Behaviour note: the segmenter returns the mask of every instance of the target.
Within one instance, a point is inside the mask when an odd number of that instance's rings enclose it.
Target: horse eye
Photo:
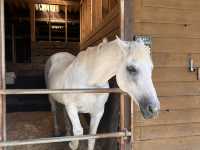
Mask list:
[[[137,69],[133,66],[127,66],[127,71],[131,73],[136,73],[137,71]]]

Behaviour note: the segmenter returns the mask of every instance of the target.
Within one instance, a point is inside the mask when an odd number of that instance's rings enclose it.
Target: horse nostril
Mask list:
[[[153,107],[150,105],[148,105],[147,110],[149,112],[152,114],[154,113]]]

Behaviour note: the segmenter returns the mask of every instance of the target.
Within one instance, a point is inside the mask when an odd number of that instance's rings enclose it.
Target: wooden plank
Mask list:
[[[45,4],[49,4],[50,1],[51,3],[51,4],[66,5],[78,5],[79,6],[80,5],[80,1],[78,0],[66,0],[68,1],[64,0],[54,0],[48,1],[50,0],[33,0],[34,3]]]
[[[154,0],[143,0],[142,3],[143,1],[143,6],[151,6],[165,8],[171,8],[175,9],[188,10],[199,10],[200,6],[200,1],[194,0],[180,0],[182,1],[174,0],[164,0],[160,1]]]
[[[159,97],[159,99],[161,103],[161,110],[168,110],[166,111],[175,110],[185,110],[200,109],[200,96],[175,96],[173,97]]]
[[[118,12],[114,10],[113,10],[104,21],[105,22],[101,22],[103,23],[97,27],[99,28],[97,28],[87,36],[87,38],[82,41],[81,46],[81,50],[82,50],[88,47],[89,46],[93,45],[95,42],[105,37],[106,34],[111,33],[111,32],[117,30],[115,29],[119,28],[119,12]]]
[[[136,20],[134,19],[139,18],[140,18],[143,12],[143,1],[141,0],[134,0],[134,3],[133,8],[134,6],[133,14],[134,18],[133,19],[135,23]],[[134,23],[133,25],[133,30],[134,28]]]
[[[115,39],[116,35],[120,36],[120,29],[118,28],[114,29],[116,30],[112,30],[112,31],[105,34],[104,33],[104,37],[105,37],[110,41]],[[97,41],[93,42],[91,46],[99,44],[101,41],[102,43],[102,39],[98,39],[100,40],[95,40]]]
[[[167,38],[158,37],[153,37],[152,40],[152,51],[155,52],[166,52],[171,53],[172,51],[173,55],[175,53],[183,54],[184,53],[200,53],[200,39],[198,38],[184,38],[186,37],[180,38],[173,37]]]
[[[87,0],[87,21],[88,33],[87,31],[88,35],[92,30],[92,0]]]
[[[0,89],[5,89],[5,32],[4,15],[4,0],[1,0],[0,3]],[[5,96],[1,95],[0,96],[0,141],[6,140],[6,109]],[[2,149],[1,147],[0,149]]]
[[[134,147],[134,149],[139,150],[199,150],[200,144],[200,136],[192,136],[190,137],[181,137],[177,138],[163,139],[156,140],[140,141],[135,142]]]
[[[135,125],[138,126],[148,126],[169,125],[173,125],[187,123],[200,123],[200,109],[193,109],[189,110],[176,110],[164,111],[160,111],[160,113],[158,117],[153,119],[150,119],[146,120],[142,117],[141,112],[135,112]]]
[[[35,28],[35,8],[33,3],[32,0],[31,1],[29,5],[31,6],[29,6],[30,10],[30,16],[31,20],[30,18],[31,22],[30,26],[31,28],[31,42],[35,43],[34,42],[36,41],[36,38],[35,35],[36,37],[35,33],[36,35]]]
[[[93,7],[92,5],[93,9],[93,20],[92,18],[93,22],[93,29],[96,29],[101,22],[102,20],[102,0],[93,0]]]
[[[81,9],[82,7],[82,15],[81,13],[82,21],[82,28],[81,29],[82,39],[84,39],[85,33],[85,26],[84,13],[84,4],[83,2]]]
[[[110,0],[102,0],[102,14],[103,20],[105,16],[106,17],[108,15],[109,11],[109,4]]]
[[[190,62],[188,62],[190,57],[192,58],[195,64],[195,65],[199,65],[200,63],[200,54],[198,53],[192,53],[194,54],[188,53],[162,53],[158,52],[160,53],[154,53],[152,54],[153,62],[155,67],[184,67],[185,69],[188,68],[188,63]]]
[[[15,63],[16,63],[16,51],[15,46],[16,48],[15,39],[15,27],[13,23],[12,25],[12,62]]]
[[[200,136],[200,123],[189,123],[185,124],[169,125],[152,126],[140,127],[136,127],[135,130],[135,140],[153,140],[163,138],[173,138],[177,137],[194,136]]]
[[[102,20],[102,0],[93,0],[92,5],[92,21],[93,29],[95,30],[101,22]]]
[[[96,26],[96,17],[95,19],[96,13],[96,9],[95,11],[96,7],[96,0],[93,0],[92,3],[92,23],[93,27],[92,25],[92,30],[95,30]]]
[[[102,21],[102,0],[96,0],[96,12],[97,10],[95,18],[97,19],[96,22],[98,26]]]
[[[82,34],[82,28],[83,24],[82,26],[83,21],[82,18],[83,20],[82,15],[82,5],[81,3],[80,10],[80,42],[82,42],[82,37],[83,39]]]
[[[182,38],[199,38],[200,36],[200,27],[199,29],[200,24],[199,23],[191,24],[178,24],[156,23],[135,23],[135,30],[136,34],[143,35],[150,35],[154,37],[165,37]]]
[[[92,39],[97,39],[98,41],[98,38],[96,38],[96,34],[100,32],[101,30],[107,26],[107,24],[108,24],[114,20],[112,19],[116,20],[114,18],[117,16],[119,16],[119,12],[118,9],[120,8],[116,7],[114,7],[116,8],[112,10],[109,14],[104,20],[101,24],[100,23],[96,29],[94,29],[94,25],[92,22],[93,26],[93,31],[85,38],[81,41],[81,49],[85,48],[89,46],[87,43],[89,43],[88,41]],[[92,6],[93,8],[93,5]]]
[[[108,0],[109,2],[109,10],[111,10],[117,6],[115,5],[119,5],[119,1],[117,0]]]
[[[121,10],[120,14],[121,18],[121,22],[120,26],[121,30],[121,35],[120,35],[122,39],[129,41],[131,41],[132,40],[134,35],[133,30],[133,20],[134,22],[133,18],[134,14],[133,16],[129,14],[133,14],[134,10],[133,12],[133,0],[122,0],[121,3]]]
[[[189,96],[200,95],[200,82],[196,82],[196,81],[194,82],[159,82],[157,83],[156,81],[155,85],[157,92],[159,96]]]
[[[161,106],[161,110],[164,111],[168,111],[181,110],[185,110],[200,109],[200,96],[173,96],[171,97],[159,97],[160,102]],[[135,111],[140,112],[139,107],[136,106]]]
[[[152,59],[155,67],[183,67],[187,68],[188,64],[188,59],[189,61],[190,54],[184,53],[176,53],[168,52],[164,53],[160,52],[154,52],[156,53],[152,53]],[[198,54],[193,55],[200,58],[200,55]],[[199,61],[195,59],[195,62],[198,64]],[[153,45],[157,45],[161,43],[156,43]],[[192,57],[193,59],[195,58],[193,57]]]
[[[185,82],[192,81],[196,82],[197,80],[197,73],[195,72],[189,72],[187,67],[155,67],[153,71],[153,81],[158,82],[182,82],[180,81]]]
[[[66,20],[65,25],[65,43],[67,43],[68,39],[68,35],[67,31],[68,27],[67,24],[68,26],[67,20],[68,22],[68,10],[67,12],[68,9],[66,5],[65,7],[65,22]]]
[[[185,10],[175,9],[159,7],[149,6],[148,7],[144,7],[142,8],[142,12],[140,16],[135,15],[137,16],[136,17],[135,21],[138,22],[146,22],[163,23],[167,23],[182,24],[186,24],[199,23],[200,21],[200,17],[199,19],[200,14],[198,10]]]

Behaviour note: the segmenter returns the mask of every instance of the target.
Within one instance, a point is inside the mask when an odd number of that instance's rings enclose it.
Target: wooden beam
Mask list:
[[[86,19],[87,23],[87,36],[92,30],[92,0],[86,0],[86,9],[87,13],[86,11],[87,15],[87,21]]]
[[[80,44],[82,41],[82,4],[80,7]]]
[[[78,0],[67,0],[69,1],[61,0],[33,0],[33,3],[47,4],[51,4],[66,5],[78,5],[79,6],[80,5],[80,1]]]
[[[30,17],[31,19],[30,20],[31,24],[30,22],[31,26],[31,42],[35,42],[36,40],[35,33],[36,35],[35,30],[35,8],[33,3],[32,0],[31,0],[30,5]]]
[[[125,40],[129,40],[129,41],[133,40],[133,34],[134,36],[133,29],[133,8],[134,8],[133,6],[134,0],[121,0],[121,39]]]
[[[15,44],[15,27],[13,23],[12,25],[12,62],[15,63],[16,63],[16,57]]]
[[[68,26],[67,27],[68,21],[68,10],[67,12],[68,9],[66,5],[65,8],[65,40],[66,44],[68,40],[68,36],[67,32]]]
[[[4,13],[4,0],[1,0],[0,3],[0,89],[5,89],[5,35]],[[6,123],[5,119],[6,117],[6,113],[5,96],[1,95],[0,96],[0,141],[2,141],[6,139]]]

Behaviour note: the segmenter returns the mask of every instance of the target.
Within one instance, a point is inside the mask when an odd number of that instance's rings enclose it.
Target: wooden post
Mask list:
[[[5,37],[4,14],[4,0],[1,0],[0,3],[0,89],[5,89]],[[6,139],[6,120],[5,122],[6,112],[5,97],[6,96],[0,95],[0,141],[2,141]]]
[[[13,23],[12,26],[12,36],[11,34],[12,38],[12,63],[15,64],[16,62],[16,57],[15,44],[15,27]]]
[[[68,5],[65,5],[65,43],[67,43],[68,39],[67,29],[68,27],[67,28],[68,21],[67,23],[68,19],[68,15],[67,11],[68,7],[67,9]]]
[[[82,2],[80,5],[80,46],[82,42]]]
[[[120,3],[120,12],[121,22],[120,35],[122,40],[126,40],[129,41],[133,40],[133,4],[134,0],[121,0]],[[125,104],[125,117],[126,115],[125,122],[125,128],[128,128],[126,129],[131,130],[131,123],[133,118],[133,114],[130,113],[134,111],[130,109],[131,104],[130,101],[128,97],[126,97]],[[130,141],[127,141],[126,144],[125,150],[130,150],[132,148],[133,149],[131,146],[132,145]]]
[[[31,0],[30,5],[30,15],[31,19],[30,20],[31,24],[30,22],[31,28],[31,42],[33,42],[33,44],[36,40],[36,39],[35,35],[36,37],[35,33],[36,35],[35,31],[35,6],[32,0]]]
[[[49,20],[48,19],[49,24],[48,22],[49,28],[49,41],[52,41],[52,36],[51,31],[52,33],[51,28],[51,16],[50,12],[51,14],[50,9],[50,4],[49,7],[49,12],[48,10]]]
[[[134,9],[133,4],[134,0],[121,0],[121,5],[120,3],[121,7],[121,39],[129,41],[133,40],[133,34],[134,36],[133,29],[133,7]]]
[[[87,4],[88,14],[87,12],[88,16],[88,29],[89,27],[88,35],[92,30],[92,0],[87,0]]]

